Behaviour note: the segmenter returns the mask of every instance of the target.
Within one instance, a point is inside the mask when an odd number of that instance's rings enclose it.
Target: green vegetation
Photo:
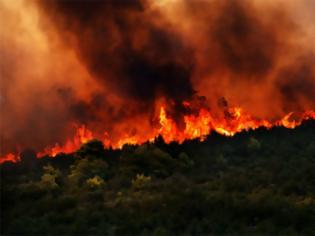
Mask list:
[[[1,165],[1,235],[151,235],[315,235],[315,124],[312,120],[293,130],[282,128],[275,128],[271,130],[260,129],[255,131],[241,133],[232,138],[224,137],[214,133],[203,142],[196,140],[188,141],[182,144],[173,143],[167,144],[159,137],[154,144],[147,143],[140,146],[125,145],[121,150],[104,150],[102,143],[95,140],[82,146],[75,154],[59,154],[56,158],[44,157],[36,160],[32,151],[26,151],[22,156],[22,161],[18,163],[5,163]]]

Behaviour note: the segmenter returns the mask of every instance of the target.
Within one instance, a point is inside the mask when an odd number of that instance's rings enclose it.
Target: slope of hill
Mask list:
[[[59,154],[56,158],[44,157],[37,160],[31,150],[23,152],[20,163],[2,163],[1,168],[1,235],[78,235],[209,235],[315,235],[315,121],[310,121],[293,130],[278,127],[271,130],[260,129],[241,133],[231,138],[221,136],[214,133],[204,141],[194,140],[179,144],[175,143],[165,144],[160,137],[153,144],[147,143],[140,146],[125,146],[120,150],[104,150],[102,143],[96,140],[86,144],[73,154]]]

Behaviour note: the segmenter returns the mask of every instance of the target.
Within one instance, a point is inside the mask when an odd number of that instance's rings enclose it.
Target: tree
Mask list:
[[[104,156],[104,146],[102,142],[94,139],[90,141],[85,144],[83,144],[77,152],[77,154],[81,157],[98,158]]]
[[[20,155],[21,163],[23,166],[29,170],[34,169],[34,168],[36,165],[37,155],[35,151],[31,149],[26,149],[22,151]]]
[[[59,187],[59,186],[56,181],[57,181],[57,179],[61,177],[61,172],[57,169],[56,169],[49,164],[49,165],[43,167],[44,174],[41,177],[40,184],[39,182],[40,187],[47,189],[55,189]]]
[[[80,185],[86,180],[95,176],[99,176],[102,178],[106,178],[107,176],[108,166],[106,162],[104,160],[100,159],[93,159],[91,160],[87,158],[84,158],[76,160],[75,164],[70,167],[70,171],[69,178],[70,182],[75,184],[76,185]]]
[[[138,190],[139,189],[146,187],[151,182],[151,178],[150,176],[146,176],[142,174],[137,174],[135,178],[135,179],[132,180],[132,186],[133,188]]]
[[[99,176],[95,176],[86,180],[86,185],[87,183],[88,188],[93,189],[103,188],[105,184],[104,180],[100,177]]]
[[[250,137],[249,141],[247,146],[249,150],[254,151],[259,150],[261,147],[261,145],[259,141],[255,138],[254,137]]]

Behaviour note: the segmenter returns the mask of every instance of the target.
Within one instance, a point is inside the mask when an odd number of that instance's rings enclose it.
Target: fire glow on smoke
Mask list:
[[[299,115],[297,120],[292,119],[293,113],[290,113],[281,119],[273,123],[266,120],[258,120],[254,119],[250,116],[243,113],[241,108],[235,108],[230,110],[229,117],[221,120],[217,120],[212,117],[210,112],[204,109],[200,110],[198,115],[194,116],[195,115],[184,116],[185,126],[184,130],[179,130],[175,121],[168,117],[165,108],[162,106],[160,110],[159,121],[160,125],[160,129],[154,129],[150,135],[146,137],[141,137],[136,135],[130,136],[127,134],[116,142],[112,142],[106,131],[103,136],[98,138],[103,141],[104,146],[108,148],[120,148],[126,144],[140,144],[148,141],[152,141],[159,136],[163,137],[164,141],[167,143],[174,141],[181,143],[186,140],[199,138],[201,141],[213,131],[226,136],[232,136],[237,133],[246,130],[253,130],[261,127],[270,128],[274,126],[282,126],[292,129],[301,124],[303,120],[315,119],[315,112],[309,111]],[[38,153],[38,157],[48,155],[53,157],[60,153],[70,153],[75,151],[80,148],[80,146],[95,138],[92,131],[83,125],[77,128],[75,136],[72,138],[67,140],[65,144],[61,145],[57,143],[54,146],[45,148],[43,152]],[[0,162],[7,161],[18,161],[20,156],[10,153],[1,159]],[[184,105],[189,106],[187,102]]]
[[[0,5],[0,65],[1,69],[0,98],[1,115],[0,124],[0,160],[17,160],[19,152],[26,148],[37,150],[39,156],[47,154],[53,156],[60,152],[72,152],[92,138],[101,139],[106,147],[119,148],[125,144],[137,144],[152,140],[160,135],[168,142],[197,138],[202,139],[213,131],[229,136],[241,131],[261,127],[283,126],[292,129],[306,119],[314,119],[315,103],[315,4],[309,0],[240,0],[209,0],[205,1],[175,0],[152,1],[148,0],[99,0],[95,1],[55,0],[1,0]]]

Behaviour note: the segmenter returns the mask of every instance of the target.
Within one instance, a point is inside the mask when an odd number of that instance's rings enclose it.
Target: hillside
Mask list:
[[[53,158],[47,156],[37,159],[31,150],[24,151],[21,156],[22,161],[17,163],[6,162],[1,165],[1,235],[8,235],[127,235],[315,235],[315,121],[309,121],[294,129],[277,127],[270,130],[262,129],[238,134],[233,137],[226,137],[213,133],[202,142],[198,140],[187,141],[182,144],[172,143],[166,145],[160,137],[153,144],[147,143],[140,146],[125,146],[120,150],[105,150],[101,142],[94,140],[84,145],[73,154],[60,154]]]

